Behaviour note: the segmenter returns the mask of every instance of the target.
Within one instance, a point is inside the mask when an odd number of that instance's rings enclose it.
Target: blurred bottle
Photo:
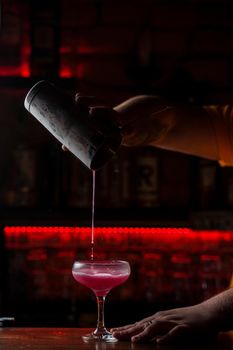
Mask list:
[[[186,209],[190,207],[191,201],[191,184],[192,186],[191,177],[191,157],[187,155],[180,154],[175,152],[163,150],[163,154],[161,156],[161,161],[160,172],[161,182],[159,186],[160,190],[160,200],[161,206],[165,209],[178,209],[176,208]]]
[[[153,88],[151,83],[156,79],[160,78],[161,73],[160,69],[153,58],[153,30],[151,24],[151,13],[148,6],[147,14],[144,23],[140,26],[138,31],[135,36],[129,58],[128,71],[129,76],[134,82],[137,88],[141,91],[149,91]]]
[[[133,168],[134,170],[134,177],[132,180],[134,183],[133,193],[132,195],[134,199],[135,204],[139,207],[152,208],[158,207],[160,202],[159,201],[159,161],[157,151],[151,147],[143,147],[136,152],[136,157]]]
[[[141,285],[142,287],[140,276],[140,271],[141,257],[140,252],[133,251],[129,251],[125,252],[121,250],[122,251],[118,254],[117,258],[123,259],[128,261],[130,265],[131,269],[131,273],[126,283],[118,288],[118,293],[115,295],[119,295],[118,300],[128,301],[132,302],[132,298],[134,302],[138,302],[141,298],[142,297],[141,292]],[[111,258],[111,256],[109,253],[109,257]]]
[[[30,284],[29,271],[30,269],[26,258],[27,252],[18,245],[16,249],[12,250],[8,250],[5,256],[7,256],[7,261],[4,262],[5,269],[7,268],[7,284],[4,297],[5,304],[9,306],[10,305],[14,311],[16,307],[27,300],[28,296],[28,288]]]
[[[204,299],[206,299],[220,292],[222,287],[221,278],[221,262],[220,255],[215,253],[214,253],[207,252],[200,255],[200,268],[199,272],[200,282],[202,290],[202,295]]]
[[[188,305],[192,300],[192,295],[194,288],[193,277],[193,273],[192,258],[190,254],[186,252],[175,252],[171,254],[171,280],[172,286],[174,293],[174,299],[175,303],[181,306],[184,305]]]
[[[224,290],[230,287],[232,288],[233,286],[233,264],[232,251],[231,253],[232,248],[227,248],[227,250],[221,252],[220,272],[220,286],[221,290]]]
[[[223,167],[225,168],[221,170],[224,174],[223,193],[224,191],[224,209],[231,209],[233,206],[233,169],[230,167]]]
[[[37,176],[37,154],[35,150],[29,146],[24,144],[20,144],[14,152],[9,168],[9,176],[7,180],[5,193],[4,194],[4,204],[7,206],[35,206],[37,202],[37,182],[36,184]]]
[[[31,26],[30,30],[31,40],[31,75],[38,77],[58,77],[59,73],[59,62],[60,26],[59,1],[55,0],[34,0],[30,2],[31,10]]]
[[[158,304],[165,301],[166,295],[166,291],[164,287],[165,283],[164,284],[166,276],[164,269],[165,267],[163,259],[163,255],[161,251],[156,253],[144,253],[143,258],[140,270],[140,278],[139,280],[141,284],[141,298],[145,298],[148,303],[154,303]]]
[[[14,1],[3,1],[1,11],[2,9],[0,44],[1,49],[0,62],[0,76],[21,76],[22,52],[23,26],[23,18],[21,10],[24,6],[24,0],[21,5],[21,3]]]
[[[126,207],[130,204],[131,198],[131,185],[132,181],[131,172],[130,155],[126,152],[121,149],[119,149],[118,153],[114,155],[110,161],[103,167],[96,172],[96,202],[98,207],[105,208],[122,208]]]
[[[27,283],[27,298],[30,300],[38,300],[47,298],[49,295],[49,287],[48,264],[48,254],[46,249],[42,248],[36,249],[31,249],[27,251],[25,255],[27,263],[30,267],[28,270],[28,274],[27,278],[30,283]]]
[[[214,209],[219,206],[218,197],[218,173],[217,169],[218,165],[215,161],[201,159],[199,163],[198,172],[197,184],[198,188],[197,190],[198,196],[198,205],[199,209],[209,210],[210,209]]]
[[[82,166],[82,164],[75,159],[69,155],[69,161],[67,165],[68,166],[67,173],[68,180],[67,187],[67,203],[68,207],[73,208],[91,208],[92,194],[92,173],[87,168]]]
[[[67,190],[65,182],[65,173],[66,169],[65,167],[64,160],[65,156],[59,147],[55,144],[44,144],[39,148],[38,171],[38,205],[44,208],[54,208],[63,207],[66,203]]]
[[[118,156],[119,155],[114,155],[108,164],[106,165],[108,169],[108,199],[105,205],[109,206],[112,208],[117,208],[121,207],[121,188],[122,182],[121,184],[122,175],[120,167],[120,160]]]

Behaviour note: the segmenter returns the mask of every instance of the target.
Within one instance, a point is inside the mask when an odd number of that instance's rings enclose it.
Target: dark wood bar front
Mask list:
[[[82,328],[0,328],[0,348],[6,350],[49,350],[53,349],[66,350],[87,350],[91,349],[98,350],[106,350],[110,349],[121,350],[139,350],[141,349],[146,350],[153,349],[176,350],[180,349],[185,350],[211,350],[215,349],[224,350],[233,350],[233,333],[231,332],[221,334],[215,343],[207,344],[193,345],[192,343],[179,346],[158,345],[153,343],[134,344],[130,342],[104,343],[98,342],[88,343],[84,343],[82,339],[82,335],[86,334],[89,330]]]

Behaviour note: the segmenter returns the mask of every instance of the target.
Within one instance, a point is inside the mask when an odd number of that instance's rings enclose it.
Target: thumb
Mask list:
[[[157,340],[156,340],[158,344],[165,344],[175,342],[179,339],[180,339],[183,334],[185,334],[187,327],[183,325],[178,325],[173,328],[165,335],[157,338]]]

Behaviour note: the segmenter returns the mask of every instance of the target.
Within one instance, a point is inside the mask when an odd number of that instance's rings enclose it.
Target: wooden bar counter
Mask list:
[[[212,350],[216,349],[221,350],[233,350],[233,332],[226,333],[220,335],[214,344],[202,344],[198,345],[186,344],[180,346],[156,345],[155,343],[143,344],[134,344],[130,342],[124,342],[120,341],[116,343],[103,343],[99,342],[91,343],[84,343],[81,336],[90,331],[89,329],[73,328],[13,328],[0,328],[0,349],[7,350],[85,350],[91,349],[96,350],[138,350],[162,349],[167,350],[179,350],[177,349],[186,350]]]

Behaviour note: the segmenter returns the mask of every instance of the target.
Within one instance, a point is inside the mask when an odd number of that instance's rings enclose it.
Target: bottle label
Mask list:
[[[136,195],[137,204],[141,207],[154,207],[158,206],[159,202],[158,189],[158,160],[156,154],[142,154],[138,159],[136,172],[137,171]]]

